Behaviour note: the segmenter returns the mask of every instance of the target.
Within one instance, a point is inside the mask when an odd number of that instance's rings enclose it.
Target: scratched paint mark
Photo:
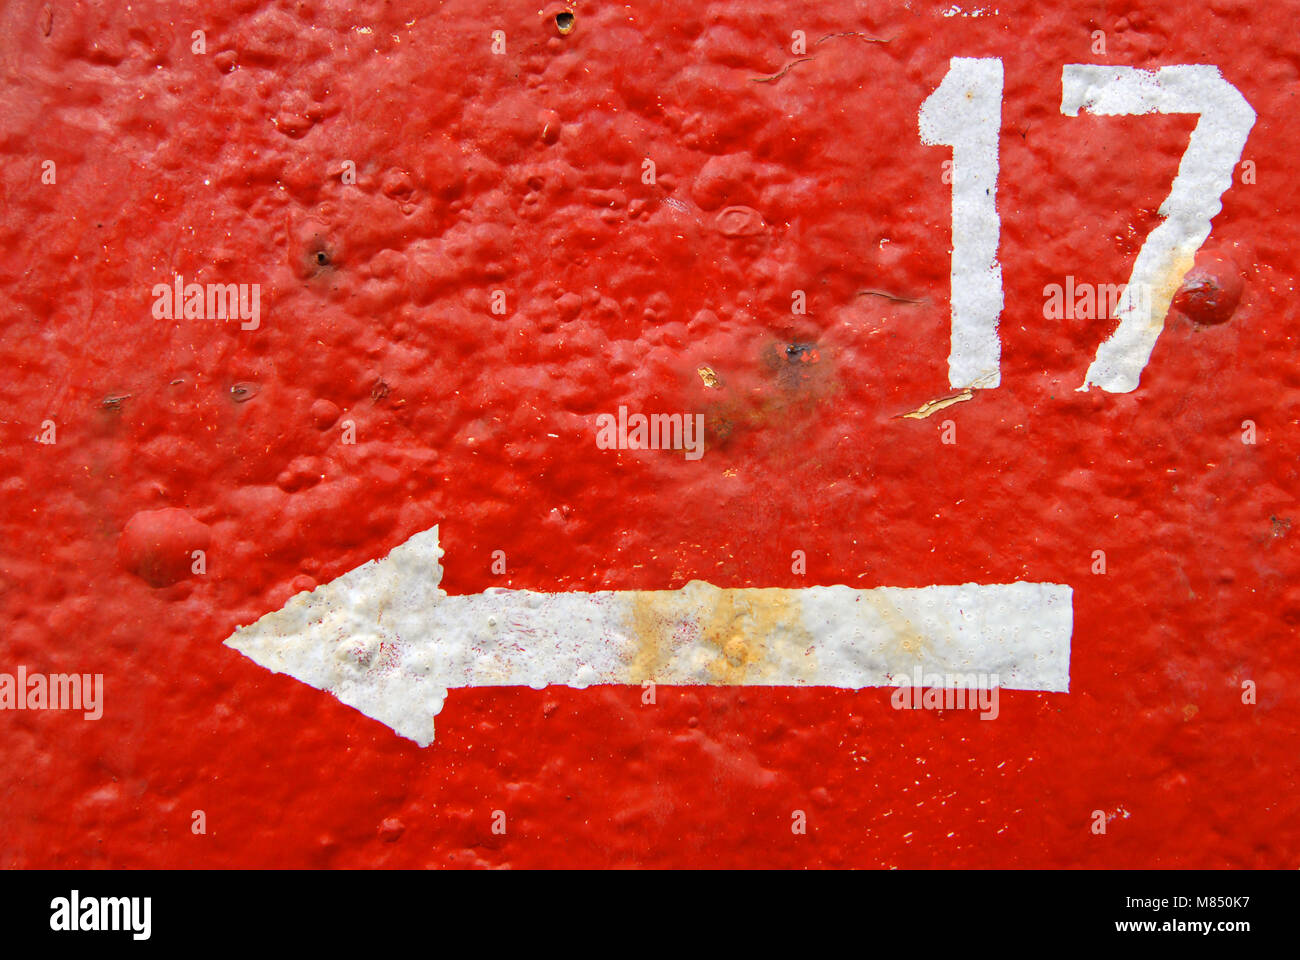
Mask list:
[[[913,304],[920,304],[926,302],[926,298],[918,298],[894,294],[887,291],[876,289],[865,289],[857,292],[856,296],[874,296],[886,299],[895,302]]]
[[[854,37],[870,43],[890,43],[890,39],[872,37],[862,33],[854,31],[827,34],[816,41],[818,45],[828,40],[842,38]]]
[[[718,388],[720,385],[720,379],[714,370],[707,365],[702,365],[697,369],[697,373],[706,386],[710,388]]]
[[[935,413],[961,402],[967,401],[973,398],[975,392],[968,388],[955,395],[928,401],[913,411],[899,415],[899,418],[912,419],[923,419],[927,418]]]
[[[788,64],[779,72],[770,76],[750,78],[752,82],[776,82],[782,78],[797,64],[815,59],[812,57],[803,57],[795,60]]]

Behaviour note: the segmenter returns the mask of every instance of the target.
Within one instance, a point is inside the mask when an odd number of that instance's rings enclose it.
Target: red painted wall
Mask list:
[[[1296,648],[1300,603],[1295,275],[1297,4],[988,2],[989,16],[943,15],[950,3],[577,3],[571,34],[526,3],[12,3],[0,15],[0,504],[0,670],[104,673],[104,718],[31,711],[0,712],[0,866],[1296,866],[1298,834]],[[1000,717],[890,709],[889,690],[661,688],[652,707],[631,687],[453,690],[428,750],[289,677],[273,675],[221,644],[232,630],[440,522],[448,591],[676,588],[695,578],[725,586],[886,585],[1043,580],[1075,588],[1070,693],[1002,692]],[[1046,283],[1123,283],[1176,172],[1194,116],[1063,117],[1060,67],[1085,61],[1128,65],[1217,64],[1259,114],[1245,152],[1258,181],[1234,180],[1207,245],[1220,286],[1242,283],[1240,302],[1224,321],[1180,300],[1134,393],[1076,392],[1108,321],[1043,319]],[[1002,384],[925,420],[898,416],[947,393],[950,189],[940,178],[949,149],[920,144],[916,113],[956,56],[1002,57],[1005,71],[999,200],[1004,288]],[[710,433],[703,460],[596,449],[593,418],[618,409],[705,412]],[[261,284],[261,325],[154,319],[152,288],[178,274],[188,281]],[[806,31],[808,58],[788,66],[793,30]],[[808,314],[791,316],[793,289],[807,291]],[[191,550],[206,550],[206,574],[189,573]],[[807,552],[807,576],[791,573],[791,551]],[[791,833],[794,809],[807,811],[808,834]],[[507,575],[490,573],[493,550],[507,554]],[[507,315],[489,311],[496,289],[507,291]],[[36,442],[49,419],[58,442]]]

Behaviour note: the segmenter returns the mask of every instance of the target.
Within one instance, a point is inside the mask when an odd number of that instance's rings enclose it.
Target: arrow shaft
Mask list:
[[[439,589],[442,556],[435,527],[411,538],[382,560],[364,564],[237,631],[226,643],[272,671],[289,673],[426,746],[433,738],[433,718],[440,710],[449,687],[626,684],[868,687],[910,682],[917,670],[944,686],[988,686],[1047,691],[1068,691],[1073,592],[1065,585],[1027,582],[857,590],[844,586],[724,589],[694,580],[681,590],[572,593],[491,590],[479,595],[449,597]]]
[[[842,585],[793,589],[725,589],[694,581],[681,590],[547,594],[514,590],[445,598],[427,620],[420,643],[430,645],[432,671],[448,686],[641,684],[814,685],[853,688],[890,685],[920,667],[925,674],[997,676],[1006,689],[1068,690],[1069,644],[1072,622],[1070,588],[1054,584],[1024,583],[856,590]]]

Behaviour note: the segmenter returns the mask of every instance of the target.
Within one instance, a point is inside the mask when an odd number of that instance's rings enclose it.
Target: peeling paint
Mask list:
[[[900,418],[911,419],[924,419],[957,403],[967,401],[973,398],[974,394],[973,390],[968,388],[955,395],[928,401],[913,411],[899,415]]]

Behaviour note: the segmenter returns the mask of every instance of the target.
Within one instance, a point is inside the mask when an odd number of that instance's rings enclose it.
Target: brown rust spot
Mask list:
[[[720,384],[720,379],[712,368],[707,365],[700,365],[696,371],[707,388],[717,388]]]
[[[749,589],[724,589],[694,580],[681,591],[640,591],[633,597],[629,628],[634,640],[634,654],[630,666],[632,682],[659,681],[689,673],[696,682],[723,685],[764,684],[792,677],[812,677],[813,659],[807,652],[815,641],[803,625],[802,604],[797,591],[779,588]]]
[[[653,599],[658,592],[637,591],[632,598],[631,621],[628,625],[634,641],[635,649],[631,666],[631,682],[637,684],[658,679],[667,660],[671,647],[671,631],[668,627],[668,620],[661,609],[662,605]]]
[[[786,646],[794,646],[796,637],[804,637],[807,641],[799,645],[805,648],[813,642],[802,626],[801,603],[789,590],[767,589],[745,591],[721,590],[716,602],[700,620],[700,643],[718,652],[707,668],[715,683],[737,685],[755,681],[772,674],[774,664],[785,658]]]

